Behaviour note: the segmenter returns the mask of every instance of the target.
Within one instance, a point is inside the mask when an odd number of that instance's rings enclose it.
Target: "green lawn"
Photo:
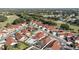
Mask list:
[[[16,19],[19,17],[15,15],[11,15],[6,17],[8,18],[7,21],[3,22],[0,22],[0,28],[4,28],[2,27],[6,26],[7,23],[11,23]]]
[[[78,32],[79,26],[73,25],[68,24],[71,29],[74,29],[75,32]],[[55,21],[53,22],[57,23],[57,27],[60,27],[61,24],[65,24],[65,22],[59,21]],[[52,19],[52,21],[53,21],[53,20]]]
[[[23,50],[28,48],[29,47],[26,43],[22,42],[18,42],[18,43],[16,47],[12,46],[7,46],[7,50]]]
[[[75,32],[78,32],[79,26],[74,25],[70,25],[69,23],[70,28],[74,29]]]
[[[20,42],[18,44],[18,48],[21,50],[25,49],[29,47],[26,43]]]

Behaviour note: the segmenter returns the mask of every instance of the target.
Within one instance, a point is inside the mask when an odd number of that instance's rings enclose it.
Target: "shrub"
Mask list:
[[[24,21],[24,19],[20,18],[13,21],[15,22],[11,23],[14,24],[23,23]]]
[[[61,24],[60,28],[64,29],[65,30],[69,30],[70,29],[68,24]]]
[[[0,15],[0,22],[3,22],[7,20],[7,17],[3,16]]]

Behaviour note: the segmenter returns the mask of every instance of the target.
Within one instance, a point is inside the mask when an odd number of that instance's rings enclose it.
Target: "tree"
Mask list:
[[[70,28],[70,31],[73,32],[74,32],[74,29]]]
[[[68,30],[70,29],[68,24],[61,24],[60,27],[61,29]]]
[[[9,24],[8,22],[5,27],[7,27],[11,26],[10,22]]]
[[[78,28],[78,32],[79,34],[79,30]]]
[[[21,18],[14,20],[15,21],[11,24],[16,24],[25,22],[25,20]]]
[[[54,22],[48,21],[42,20],[44,19],[39,19],[39,22],[40,20],[43,24],[54,25],[58,25]]]
[[[7,17],[0,15],[0,22],[3,22],[7,20]]]

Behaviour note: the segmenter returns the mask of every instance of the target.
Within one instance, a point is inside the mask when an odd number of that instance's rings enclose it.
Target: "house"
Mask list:
[[[16,33],[15,35],[15,39],[18,41],[24,41],[28,38],[26,36],[21,34],[22,33]]]
[[[30,31],[36,30],[37,29],[31,26],[29,26],[28,29]]]
[[[6,31],[7,29],[7,33],[10,33],[16,30],[13,28],[7,28]]]
[[[53,42],[55,39],[56,41],[56,39],[49,36],[46,36],[46,37],[40,40],[44,45],[48,45],[46,44],[51,45],[49,43]]]
[[[47,36],[43,38],[40,40],[45,46],[49,41],[53,40],[50,38],[52,37]]]
[[[4,34],[1,30],[0,33],[0,44],[5,43],[4,35],[5,33]]]
[[[18,40],[19,40],[23,37],[21,33],[16,33],[15,35],[15,39]]]
[[[56,39],[52,37],[48,36],[42,39],[41,40],[41,41],[43,44],[44,45],[42,49],[47,49],[45,50],[49,49],[58,50],[62,47],[61,46],[60,42]]]
[[[37,25],[37,21],[32,20],[30,23],[30,25],[34,25],[32,26]]]
[[[43,49],[48,50],[60,50],[61,48],[61,47],[60,43],[56,40],[55,40],[51,42]]]
[[[20,25],[19,24],[17,25],[13,25],[9,26],[9,28],[20,29]]]
[[[17,44],[17,42],[14,37],[10,36],[5,39],[6,42],[4,43],[7,45],[13,45]]]
[[[19,40],[19,41],[24,42],[27,38],[27,37],[23,35],[24,36],[20,39]]]
[[[46,33],[45,33],[41,31],[40,31],[36,33],[35,36],[32,37],[33,39],[40,40],[46,36]]]
[[[56,40],[52,45],[51,49],[52,48],[54,50],[60,50],[61,49],[61,45],[59,41]]]
[[[25,41],[30,45],[33,45],[37,43],[38,43],[39,39],[40,40],[46,36],[44,32],[40,31],[38,32],[36,32],[36,34],[31,36],[30,38]]]
[[[37,40],[33,39],[34,38],[30,38],[25,41],[25,42],[31,46],[37,43]]]
[[[27,29],[23,29],[22,31],[21,29],[21,34],[24,35],[29,36],[27,37],[31,36],[31,32]]]
[[[40,26],[44,25],[41,23],[43,22],[38,21],[35,23]]]
[[[42,22],[38,21],[31,20],[33,21],[30,23],[30,24],[34,26],[39,28],[39,26],[43,26]]]
[[[8,27],[7,28],[7,32],[10,33],[17,30],[21,29],[21,25],[19,24],[17,25],[12,25]]]
[[[53,26],[45,24],[44,27],[51,31],[53,31],[54,28],[55,30],[55,26]]]

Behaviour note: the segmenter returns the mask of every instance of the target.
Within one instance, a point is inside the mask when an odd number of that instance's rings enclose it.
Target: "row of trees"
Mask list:
[[[67,22],[73,25],[79,26],[79,19],[78,19],[73,22],[71,21]]]
[[[68,24],[62,24],[61,23],[60,28],[65,30],[69,30],[70,28]]]
[[[19,18],[15,20],[14,21],[12,24],[16,24],[26,22],[28,23],[30,20],[30,19],[27,15],[26,13],[22,12],[23,13],[19,13],[15,14],[20,17]]]
[[[14,20],[15,21],[11,24],[16,24],[24,22],[24,19],[21,18]]]
[[[68,24],[62,24],[61,23],[60,28],[66,30],[72,30],[70,31],[74,32],[74,29],[71,29]],[[77,31],[79,34],[79,29]]]
[[[25,13],[20,13],[16,15],[20,17],[20,18],[15,20],[13,23],[14,24],[16,24],[21,23],[26,21],[26,22],[30,21],[30,20]],[[41,18],[35,15],[29,15],[31,19],[32,18],[35,20],[41,21],[43,24],[54,25],[58,25],[54,22],[43,20],[43,18]],[[70,30],[70,28],[68,24],[61,24],[60,28],[66,30]]]
[[[25,13],[17,13],[19,14],[15,14],[21,18],[15,20],[13,23],[13,24],[17,24],[25,21],[29,21],[30,20],[26,15]],[[53,25],[58,25],[54,22],[43,20],[43,18],[37,17],[39,16],[32,14],[34,15],[28,15],[35,20],[40,21],[44,24]],[[60,28],[61,28],[65,30],[69,30],[70,29],[68,24],[61,24]]]
[[[39,22],[40,20],[43,24],[54,25],[58,25],[54,22],[48,21],[42,20],[44,19],[39,19]]]
[[[55,22],[47,21],[37,15],[29,15],[35,20],[40,21],[44,24],[53,25],[57,25]]]

